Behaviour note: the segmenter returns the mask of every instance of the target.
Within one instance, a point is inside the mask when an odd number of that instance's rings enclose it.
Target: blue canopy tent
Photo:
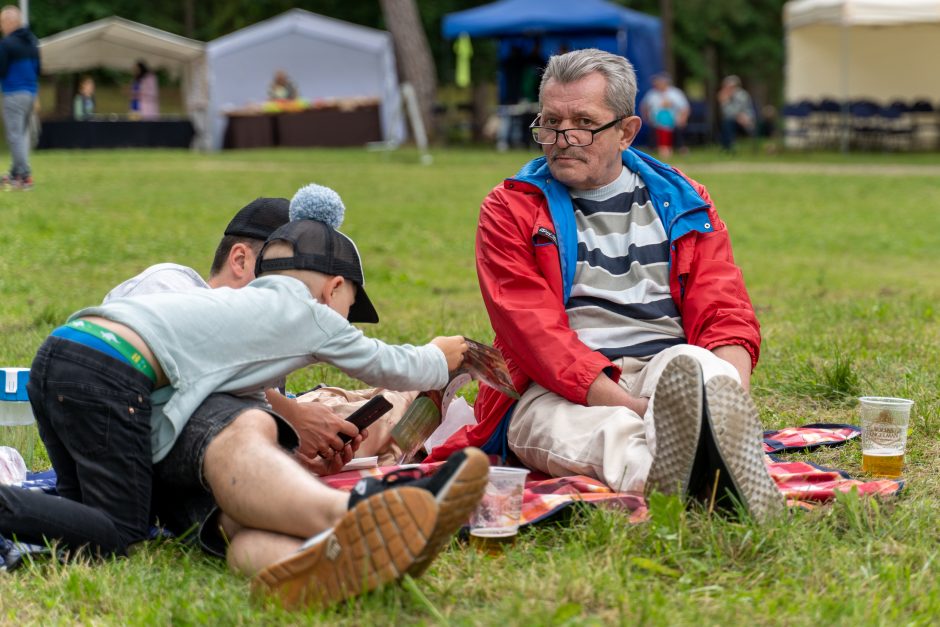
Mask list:
[[[652,76],[663,70],[662,38],[661,23],[658,18],[600,0],[499,0],[490,4],[445,15],[442,24],[442,35],[450,40],[465,33],[471,37],[492,37],[500,40],[500,60],[507,59],[514,48],[522,48],[528,55],[535,47],[544,58],[559,51],[593,47],[627,57],[636,69],[639,89],[638,100],[650,88]],[[500,96],[506,95],[505,72],[500,72]]]

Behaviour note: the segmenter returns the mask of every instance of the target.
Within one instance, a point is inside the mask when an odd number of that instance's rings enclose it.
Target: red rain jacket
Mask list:
[[[621,373],[606,357],[584,345],[569,325],[565,307],[575,260],[570,260],[568,285],[563,277],[560,247],[574,254],[556,235],[559,220],[553,220],[548,197],[554,193],[541,183],[564,187],[550,178],[543,157],[527,165],[518,176],[493,189],[483,202],[479,219],[476,244],[477,271],[483,298],[495,333],[494,344],[505,357],[515,387],[521,394],[532,380],[574,403],[585,404],[588,387],[605,368],[615,381]],[[704,187],[677,170],[632,149],[624,153],[624,163],[642,176],[661,215],[674,215],[665,226],[671,237],[673,224],[682,217],[700,215],[699,225],[671,240],[670,292],[679,309],[687,342],[710,350],[723,345],[741,345],[749,352],[754,366],[759,357],[760,329],[740,271],[733,258],[729,235]],[[462,429],[432,452],[430,461],[442,460],[460,448],[485,445],[515,401],[483,383],[474,408],[478,424]],[[682,187],[662,193],[653,185]],[[674,207],[691,199],[693,207]]]

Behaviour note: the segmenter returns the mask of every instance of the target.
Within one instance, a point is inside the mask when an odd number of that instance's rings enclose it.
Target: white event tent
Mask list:
[[[383,140],[390,142],[401,141],[404,130],[393,44],[390,33],[318,15],[301,9],[292,9],[280,15],[247,27],[207,43],[207,57],[210,92],[209,112],[213,147],[220,148],[223,141],[226,111],[266,101],[268,87],[276,70],[284,70],[297,88],[300,97],[307,100],[366,97],[379,99]]]
[[[785,97],[787,102],[831,98],[843,102],[856,99],[868,99],[886,104],[894,100],[911,101],[925,99],[934,102],[940,99],[940,74],[936,67],[940,54],[940,0],[792,0],[784,5],[784,24],[786,32],[786,76]]]
[[[196,144],[200,144],[205,127],[204,116],[208,101],[204,43],[112,15],[41,39],[40,50],[43,72],[49,74],[61,72],[79,72],[100,67],[132,72],[137,61],[142,59],[153,69],[163,69],[173,76],[181,77],[182,98],[187,112],[197,131]]]

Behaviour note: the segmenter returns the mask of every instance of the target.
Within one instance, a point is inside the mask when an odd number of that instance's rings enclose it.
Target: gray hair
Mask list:
[[[577,81],[594,72],[600,73],[607,81],[605,101],[607,106],[617,115],[630,116],[635,115],[635,102],[637,91],[636,75],[631,63],[624,57],[593,48],[572,51],[564,54],[551,56],[542,77],[539,94],[540,107],[542,103],[542,93],[548,81],[553,80],[562,83],[569,83]]]

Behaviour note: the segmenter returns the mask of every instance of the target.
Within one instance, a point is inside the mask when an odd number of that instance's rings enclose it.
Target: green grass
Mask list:
[[[374,594],[326,612],[288,613],[248,600],[246,581],[227,572],[225,566],[173,541],[149,545],[129,559],[97,565],[40,563],[0,579],[0,622],[40,624],[289,624],[315,622],[346,625],[439,623],[529,625],[590,624],[930,624],[940,610],[940,489],[939,334],[940,160],[937,155],[752,155],[732,159],[701,151],[676,162],[707,185],[732,233],[735,250],[763,326],[762,359],[753,379],[754,393],[767,428],[815,422],[857,422],[857,394],[898,395],[916,400],[903,495],[883,502],[848,497],[765,528],[682,509],[676,500],[656,500],[650,523],[630,526],[622,512],[579,510],[565,525],[540,527],[525,533],[504,557],[485,557],[460,545],[445,553],[421,580]],[[492,333],[476,286],[473,257],[474,226],[480,201],[491,187],[518,168],[526,154],[440,150],[431,167],[421,167],[413,153],[284,150],[201,155],[182,152],[64,152],[34,154],[35,191],[0,195],[0,365],[27,365],[43,337],[72,311],[100,300],[112,286],[154,262],[173,260],[205,272],[224,225],[237,208],[259,195],[288,195],[311,180],[337,189],[347,205],[345,229],[357,242],[364,257],[369,290],[384,321],[368,332],[389,341],[423,342],[444,331],[490,341]],[[860,474],[860,448],[852,445],[793,456]],[[332,368],[320,366],[293,375],[288,384],[298,389],[316,381],[356,385]]]

